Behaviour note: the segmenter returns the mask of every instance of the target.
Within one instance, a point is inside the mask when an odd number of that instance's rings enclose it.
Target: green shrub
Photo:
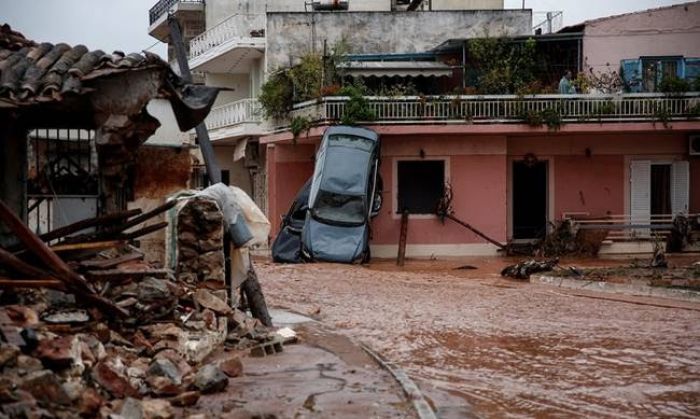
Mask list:
[[[659,91],[666,93],[684,93],[690,91],[691,87],[690,83],[686,80],[673,76],[668,76],[670,77],[665,77],[659,85]]]
[[[375,113],[370,109],[369,103],[364,96],[366,90],[362,84],[356,84],[343,87],[340,91],[339,94],[343,96],[348,96],[349,100],[346,102],[344,112],[341,118],[340,123],[344,125],[354,125],[359,121],[363,121],[365,122],[374,120],[376,117]]]
[[[294,89],[292,81],[289,77],[287,70],[280,70],[270,76],[267,82],[262,85],[259,98],[265,118],[274,119],[282,119],[287,116],[293,105],[294,101]]]

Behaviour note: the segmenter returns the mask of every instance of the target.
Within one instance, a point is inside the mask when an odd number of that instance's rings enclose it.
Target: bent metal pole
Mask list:
[[[196,135],[203,158],[207,169],[207,173],[211,184],[221,183],[221,172],[219,169],[209,137],[208,131],[205,122],[203,121],[195,127]],[[192,77],[184,45],[180,26],[177,20],[173,15],[168,15],[168,22],[171,42],[173,46],[182,78],[187,83],[192,83]]]

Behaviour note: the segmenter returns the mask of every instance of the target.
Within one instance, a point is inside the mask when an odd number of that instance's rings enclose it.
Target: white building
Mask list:
[[[150,34],[161,41],[169,42],[167,16],[174,15],[180,22],[189,56],[189,64],[196,81],[231,89],[221,92],[215,105],[206,121],[222,173],[222,179],[251,192],[261,207],[265,210],[265,149],[258,145],[257,139],[271,130],[262,119],[257,98],[267,73],[294,60],[294,56],[322,45],[326,41],[330,44],[340,37],[349,37],[354,44],[361,46],[362,53],[387,53],[425,51],[452,37],[482,36],[486,32],[495,35],[523,35],[531,31],[531,11],[503,11],[503,0],[425,0],[416,13],[405,11],[411,0],[266,0],[160,0],[150,11]],[[338,3],[344,10],[311,12],[316,8],[325,8]],[[355,22],[365,22],[364,31],[358,31]],[[169,48],[169,60],[175,63],[172,44]],[[342,12],[353,18],[347,20]]]

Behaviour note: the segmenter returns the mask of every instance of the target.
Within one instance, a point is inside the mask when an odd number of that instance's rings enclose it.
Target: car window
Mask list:
[[[331,147],[339,146],[359,149],[370,153],[375,145],[374,141],[364,138],[355,136],[345,135],[330,135],[328,142],[328,146]]]
[[[320,190],[318,196],[313,213],[316,218],[327,222],[349,224],[361,224],[365,222],[365,213],[364,196],[360,196],[346,195]]]

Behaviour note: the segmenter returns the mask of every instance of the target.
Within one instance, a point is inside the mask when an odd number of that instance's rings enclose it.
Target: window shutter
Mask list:
[[[700,75],[700,58],[685,58],[684,75],[685,80],[696,80]]]
[[[650,224],[651,201],[650,197],[651,189],[651,165],[650,161],[637,160],[639,161],[632,161],[630,167],[630,215],[632,224],[642,224],[646,225]],[[647,236],[650,234],[649,229],[634,229],[633,234]]]
[[[642,61],[639,59],[626,59],[621,61],[621,73],[627,89],[631,92],[635,93],[637,92],[641,92],[642,88]]]
[[[688,214],[689,198],[689,161],[677,161],[672,163],[671,182],[671,202],[673,215],[675,215],[682,212]]]

